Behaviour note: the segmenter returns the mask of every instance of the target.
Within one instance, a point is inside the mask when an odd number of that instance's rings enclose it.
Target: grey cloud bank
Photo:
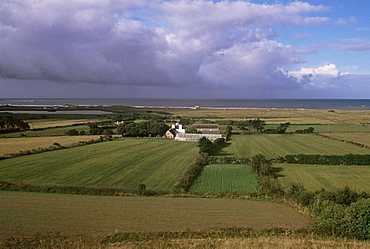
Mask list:
[[[321,90],[341,93],[336,88],[343,90],[346,86],[343,80],[357,77],[312,77],[313,71],[308,74],[305,82],[286,72],[304,61],[305,50],[277,41],[274,27],[284,25],[317,25],[327,23],[332,19],[321,15],[329,9],[324,6],[298,2],[287,4],[255,4],[243,1],[214,2],[210,1],[146,1],[72,0],[68,1],[48,0],[41,1],[27,0],[22,1],[2,0],[0,4],[0,97],[153,97],[307,97]],[[337,45],[342,49],[356,49],[343,42]],[[360,82],[365,82],[368,76],[363,76]]]

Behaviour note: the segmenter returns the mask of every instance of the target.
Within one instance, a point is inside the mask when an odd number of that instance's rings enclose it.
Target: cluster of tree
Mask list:
[[[190,189],[194,181],[201,175],[203,168],[207,165],[208,165],[207,155],[203,154],[201,154],[196,157],[193,160],[191,165],[182,177],[177,181],[175,185],[174,190],[175,193],[188,192]]]
[[[312,213],[316,216],[314,227],[315,232],[321,235],[335,235],[341,237],[352,238],[366,240],[370,239],[370,217],[369,213],[370,207],[370,195],[364,192],[358,193],[352,190],[348,186],[333,192],[324,191],[323,189],[315,192],[309,192],[301,185],[297,184],[293,184],[287,194],[298,203],[311,209]]]
[[[310,155],[301,154],[297,155],[287,155],[281,160],[288,163],[297,164],[307,164],[328,165],[370,165],[370,155],[364,154],[363,155],[359,154],[334,155]]]
[[[5,117],[1,117],[0,120],[0,129],[6,131],[14,131],[25,130],[29,130],[30,128],[29,124],[15,117],[9,116]]]
[[[250,161],[252,169],[252,170],[256,175],[261,176],[272,176],[273,171],[271,162],[268,160],[267,160],[265,156],[261,154],[256,154],[258,155],[253,156]]]
[[[163,122],[157,122],[143,121],[141,122],[131,122],[120,125],[117,129],[118,133],[122,134],[122,136],[131,137],[146,137],[150,136],[152,137],[159,136],[163,136],[169,128],[169,126]]]
[[[90,123],[89,126],[89,131],[91,135],[109,135],[113,134],[112,128],[108,126],[108,127],[99,126],[95,123]]]
[[[199,153],[201,154],[205,153],[209,155],[213,155],[217,153],[221,148],[225,146],[226,143],[224,138],[219,138],[215,140],[213,142],[208,139],[209,138],[203,137],[198,141]]]
[[[217,156],[212,156],[208,157],[209,164],[248,164],[250,163],[250,159],[249,158],[235,157],[229,157],[221,156],[223,157]]]
[[[228,126],[230,125],[226,126],[225,131],[225,138],[227,142],[230,138],[232,133],[233,128],[231,127],[233,126]]]
[[[304,134],[309,133],[313,133],[314,131],[314,127],[308,127],[310,128],[296,130],[295,133],[306,133]]]
[[[272,129],[268,129],[264,130],[264,133],[269,134],[285,134],[287,130],[290,125],[290,122],[286,122],[288,123],[284,123],[280,124],[277,128]]]
[[[239,125],[238,128],[243,131],[250,134],[258,133],[262,133],[264,131],[265,121],[262,120],[258,118],[251,120],[243,121],[243,125]]]
[[[74,129],[69,129],[71,130],[68,130],[65,134],[69,136],[84,135],[86,134],[85,131],[81,130],[80,133],[78,130]]]

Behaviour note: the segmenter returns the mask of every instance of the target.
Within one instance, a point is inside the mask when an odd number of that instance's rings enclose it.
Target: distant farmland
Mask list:
[[[283,170],[279,173],[285,176],[278,179],[284,187],[287,188],[293,183],[300,183],[307,189],[312,191],[324,188],[332,191],[338,188],[348,186],[358,191],[370,191],[370,186],[369,182],[370,176],[370,166],[326,165],[314,165],[292,164],[276,164],[275,167],[281,167]]]
[[[290,154],[323,154],[327,155],[334,154],[346,154],[350,153],[357,154],[365,154],[370,153],[369,149],[364,148],[354,145],[332,140],[314,135],[296,134],[285,134],[281,135],[277,134],[266,134],[262,135],[233,135],[231,138],[231,145],[223,149],[222,154],[238,156],[239,157],[250,157],[256,154],[262,154],[269,158],[273,158]]]
[[[244,165],[226,164],[220,164],[218,165],[209,165],[205,167],[201,175],[195,182],[191,189],[191,192],[206,193],[216,193],[231,192],[248,193],[256,191],[258,185],[258,181],[256,177],[252,174],[250,166]]]
[[[191,163],[192,159],[199,152],[195,143],[171,141],[170,140],[151,138],[126,138],[121,140],[96,144],[49,152],[14,158],[0,161],[0,180],[17,183],[20,182],[38,185],[65,185],[107,187],[121,188],[126,189],[136,189],[139,184],[145,184],[147,189],[171,191],[177,179],[184,173]]]

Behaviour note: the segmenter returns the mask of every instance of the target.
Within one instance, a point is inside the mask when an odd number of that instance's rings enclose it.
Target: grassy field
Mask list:
[[[2,134],[1,133],[0,138],[13,138],[26,136],[29,137],[53,136],[63,136],[67,133],[66,132],[72,129],[75,129],[80,132],[81,131],[85,131],[86,134],[88,134],[90,130],[88,126],[84,125],[80,125],[76,126],[72,126],[55,128],[51,128],[40,130],[32,130],[21,132],[17,132]]]
[[[211,118],[256,118],[258,117],[274,123],[285,122],[290,122],[300,124],[355,124],[370,123],[370,110],[335,110],[335,112],[328,112],[328,110],[304,109],[211,109],[201,108],[197,110],[193,110],[184,108],[163,108],[161,109],[147,109],[150,110],[163,111],[171,113],[175,115],[180,116]]]
[[[38,119],[36,120],[26,120],[27,123],[29,123],[31,129],[39,129],[48,128],[65,126],[69,126],[77,124],[85,124],[91,122],[96,122],[103,121],[100,119],[70,119],[72,120],[64,119]]]
[[[54,143],[58,143],[61,145],[66,146],[77,143],[80,141],[87,141],[94,140],[100,137],[96,135],[88,135],[86,136],[65,136],[43,137],[34,137],[12,138],[6,138],[0,139],[0,156],[2,156],[13,153],[17,153],[17,152],[29,150],[41,148],[46,148],[53,145]]]
[[[337,165],[333,166],[323,165],[314,165],[292,164],[276,164],[275,167],[281,167],[282,171],[279,173],[285,176],[280,178],[279,179],[283,187],[288,188],[293,183],[300,183],[309,190],[318,190],[322,188],[329,190],[334,190],[341,187],[348,186],[358,191],[370,191],[370,186],[369,182],[370,176],[370,167],[366,166],[357,166]]]
[[[370,126],[357,125],[353,124],[330,124],[324,125],[320,124],[322,125],[290,125],[287,131],[289,132],[293,132],[297,130],[301,130],[306,128],[313,127],[315,132],[324,133],[355,133],[359,132],[370,133]]]
[[[224,227],[239,226],[259,229],[276,227],[291,228],[298,228],[305,227],[311,222],[291,207],[283,204],[235,199],[174,198],[168,197],[112,197],[82,196],[10,192],[0,192],[0,235],[5,236],[15,234],[30,234],[52,232],[60,232],[68,234],[108,234],[117,231],[162,231],[203,230],[215,227]]]
[[[323,135],[329,136],[335,138],[343,140],[350,141],[362,144],[368,146],[370,146],[370,133],[323,133]]]
[[[259,153],[264,155],[269,158],[275,158],[279,156],[283,156],[289,154],[323,154],[327,155],[334,154],[346,154],[350,153],[357,154],[361,154],[370,153],[370,150],[365,148],[321,137],[315,135],[297,134],[288,134],[284,135],[276,134],[266,134],[264,135],[232,135],[230,140],[231,144],[222,150],[220,154],[227,155],[232,155],[240,157],[250,157]]]
[[[48,152],[26,156],[19,157],[0,161],[0,180],[12,182],[23,182],[38,185],[60,185],[93,186],[111,187],[127,189],[136,189],[138,185],[142,183],[146,185],[147,189],[156,190],[163,190],[170,191],[179,177],[183,175],[186,170],[190,165],[193,158],[199,152],[195,143],[183,142],[179,142],[170,140],[153,138],[123,138],[125,139],[115,141],[89,145],[62,150]]]
[[[258,179],[252,174],[250,166],[244,165],[228,164],[221,164],[217,165],[209,165],[205,167],[201,175],[194,183],[191,189],[191,192],[206,193],[216,193],[231,192],[248,193],[256,191],[258,184]]]

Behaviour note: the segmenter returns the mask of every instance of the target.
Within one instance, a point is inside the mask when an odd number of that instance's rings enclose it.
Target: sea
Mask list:
[[[8,105],[15,106],[96,106],[106,106],[119,105],[142,108],[146,107],[173,108],[189,108],[197,106],[201,108],[216,108],[237,109],[241,108],[250,109],[275,109],[330,109],[361,110],[370,110],[370,99],[162,99],[118,98],[2,98],[0,101],[0,106],[4,106]]]

